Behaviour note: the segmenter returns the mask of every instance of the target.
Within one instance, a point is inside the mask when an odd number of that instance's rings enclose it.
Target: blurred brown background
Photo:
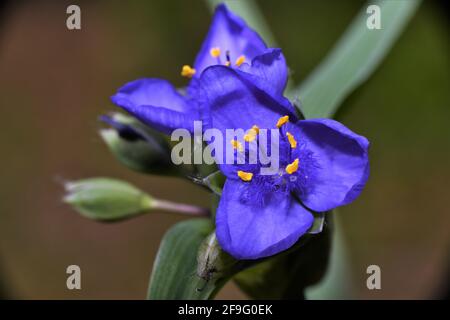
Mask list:
[[[181,180],[141,175],[129,171],[116,162],[99,138],[97,116],[114,108],[108,98],[125,82],[144,76],[166,78],[181,86],[187,82],[179,76],[180,65],[192,62],[210,23],[210,12],[203,1],[76,1],[82,12],[82,31],[66,30],[66,7],[74,2],[58,1],[11,1],[4,9],[0,24],[0,104],[2,114],[0,208],[0,281],[6,297],[24,299],[81,299],[144,299],[153,261],[160,239],[169,226],[182,218],[158,213],[115,224],[102,224],[85,219],[61,203],[62,181],[97,176],[109,176],[128,180],[158,197],[201,205],[208,202],[208,193]],[[426,1],[380,68],[366,85],[349,98],[339,115],[339,120],[371,141],[371,176],[366,189],[357,201],[339,212],[358,290],[357,298],[430,298],[442,296],[445,289],[449,260],[450,139],[449,48],[448,18],[444,12],[443,2]],[[299,83],[321,60],[360,8],[362,1],[284,1],[266,0],[259,3]],[[382,268],[382,291],[370,291],[365,288],[366,266],[377,263]],[[82,270],[82,291],[66,290],[66,267],[71,264],[80,265]],[[234,285],[228,284],[218,298],[246,298]]]

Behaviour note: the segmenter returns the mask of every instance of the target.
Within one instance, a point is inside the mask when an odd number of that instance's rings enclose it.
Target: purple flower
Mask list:
[[[298,120],[291,105],[279,95],[279,90],[274,90],[269,80],[286,77],[285,67],[273,68],[271,59],[267,59],[266,64],[273,73],[270,77],[263,77],[264,74],[255,75],[221,66],[210,67],[203,72],[200,81],[204,102],[207,106],[208,127],[221,130],[241,128],[248,131],[243,140],[225,141],[235,146],[235,156],[247,156],[252,144],[260,145],[261,129],[277,129],[280,137],[277,147],[279,151],[279,170],[271,175],[261,174],[262,164],[224,164],[219,167],[227,178],[216,215],[216,232],[220,246],[237,259],[255,259],[273,255],[290,247],[310,228],[313,222],[313,212],[324,212],[351,202],[361,193],[369,174],[368,139],[354,133],[337,121],[326,119]]]
[[[148,125],[162,132],[169,134],[175,129],[183,128],[193,131],[193,122],[200,119],[200,104],[198,92],[198,79],[203,71],[210,65],[226,65],[233,69],[240,69],[260,75],[258,65],[264,65],[267,55],[274,55],[273,50],[267,48],[263,41],[256,32],[249,28],[243,20],[229,11],[225,5],[219,5],[216,9],[209,31],[197,56],[193,67],[186,65],[182,68],[181,75],[191,79],[187,87],[186,94],[181,94],[166,80],[154,78],[139,79],[126,84],[118,90],[116,94],[111,97],[113,103],[124,109]],[[274,87],[282,91],[286,83],[286,77]],[[276,54],[279,62],[284,64],[284,59],[279,50]],[[255,66],[251,68],[247,62],[253,62]]]
[[[276,146],[279,153],[279,169],[271,174],[262,174],[262,169],[271,165],[259,162],[255,164],[220,164],[220,169],[227,178],[216,216],[216,233],[221,247],[237,259],[255,259],[273,255],[290,247],[310,228],[313,222],[313,212],[324,212],[351,202],[361,193],[369,174],[368,148],[369,142],[365,138],[354,133],[338,122],[327,119],[299,120],[295,108],[283,95],[288,73],[284,57],[280,49],[267,48],[262,39],[239,18],[230,12],[224,5],[219,5],[216,10],[211,27],[193,66],[184,65],[180,74],[191,79],[183,95],[177,91],[168,81],[154,78],[136,80],[125,85],[112,97],[112,101],[151,127],[167,134],[180,127],[193,131],[194,120],[203,120],[204,128],[216,128],[225,134],[225,130],[242,128],[248,130],[242,141],[235,139],[223,142],[234,147],[234,156],[248,158],[252,147],[261,148],[263,138],[271,141],[272,137],[264,136],[263,129],[277,129],[281,139]]]

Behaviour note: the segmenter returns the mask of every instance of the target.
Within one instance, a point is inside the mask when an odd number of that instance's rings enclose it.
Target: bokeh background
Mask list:
[[[108,97],[125,82],[144,76],[167,78],[180,87],[187,81],[179,76],[180,65],[192,63],[208,27],[211,15],[207,6],[200,0],[178,1],[120,1],[76,1],[82,12],[82,31],[66,30],[66,8],[73,1],[12,1],[4,3],[0,17],[1,182],[0,187],[0,284],[2,297],[24,299],[144,299],[153,260],[163,233],[182,217],[158,213],[115,224],[103,224],[83,218],[61,202],[62,181],[97,176],[109,176],[128,180],[157,197],[200,205],[209,202],[208,193],[181,180],[136,174],[121,166],[108,151],[97,134],[99,128],[98,115],[115,109]],[[371,141],[371,176],[366,189],[355,203],[338,211],[359,298],[433,298],[446,296],[449,266],[450,133],[449,50],[449,25],[444,1],[424,1],[408,27],[373,77],[347,100],[338,115],[339,120]],[[361,7],[363,1],[287,1],[264,0],[259,3],[293,71],[298,83],[318,64]],[[369,264],[381,265],[382,272],[382,291],[368,291],[365,285],[366,269]],[[82,273],[82,291],[66,290],[66,267],[71,264],[81,265]],[[247,298],[230,282],[218,298]]]

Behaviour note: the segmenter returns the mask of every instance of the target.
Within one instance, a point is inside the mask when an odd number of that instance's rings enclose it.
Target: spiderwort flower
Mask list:
[[[312,212],[324,212],[351,202],[361,193],[369,174],[368,148],[369,144],[367,139],[354,133],[337,121],[326,119],[298,120],[291,108],[278,97],[274,97],[273,91],[270,84],[260,77],[221,66],[212,66],[203,72],[200,82],[206,107],[209,127],[221,130],[241,128],[248,130],[242,141],[231,142],[235,148],[235,156],[248,152],[251,143],[261,139],[260,129],[277,129],[279,134],[279,170],[269,175],[261,173],[262,164],[224,164],[219,167],[227,177],[216,215],[216,234],[222,248],[237,259],[255,259],[273,255],[290,247],[310,228],[313,222]],[[281,66],[278,77],[284,77],[285,72]]]
[[[154,78],[146,78],[133,81],[120,88],[116,94],[111,97],[113,103],[124,109],[148,125],[162,132],[169,134],[175,129],[184,128],[193,131],[193,122],[200,119],[200,112],[198,92],[198,79],[203,71],[210,65],[224,65],[232,68],[245,69],[249,72],[261,73],[257,67],[249,68],[247,62],[257,59],[256,65],[264,65],[266,55],[273,54],[272,50],[268,48],[256,32],[249,28],[243,20],[229,11],[225,5],[219,5],[216,10],[208,33],[195,60],[194,66],[184,65],[181,69],[181,75],[190,79],[185,96],[179,92],[166,80]],[[281,52],[277,52],[277,63],[285,63]],[[269,68],[264,67],[265,72],[270,76]],[[284,87],[285,83],[280,83],[277,88]]]

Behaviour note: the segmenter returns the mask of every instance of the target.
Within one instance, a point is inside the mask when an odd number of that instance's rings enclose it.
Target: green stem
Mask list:
[[[193,216],[203,217],[207,217],[210,215],[210,211],[207,209],[202,207],[198,207],[193,205],[177,203],[165,200],[153,200],[152,205],[152,209],[158,209],[178,213]]]

